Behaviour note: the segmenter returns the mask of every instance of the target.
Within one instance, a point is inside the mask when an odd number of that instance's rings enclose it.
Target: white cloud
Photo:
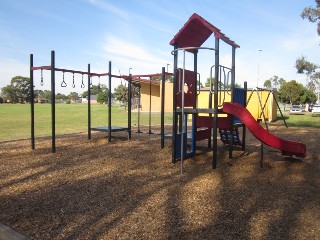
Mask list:
[[[96,7],[108,12],[110,12],[122,18],[127,19],[129,15],[128,12],[127,12],[120,8],[116,7],[116,6],[105,1],[97,0],[88,0],[89,3]]]
[[[161,54],[157,53],[152,50],[148,50],[147,46],[139,45],[139,43],[134,43],[131,41],[126,41],[120,38],[113,36],[107,36],[103,44],[102,48],[107,54],[108,58],[112,58],[112,60],[117,62],[117,64],[125,68],[125,71],[131,67],[135,69],[136,74],[146,73],[161,72],[161,67],[166,65],[166,63],[171,62],[171,56],[168,52],[168,58],[162,57]]]
[[[29,66],[24,63],[18,61],[13,59],[0,59],[1,79],[0,84],[0,88],[5,87],[3,86],[9,85],[12,78],[19,75],[22,76],[29,77]]]

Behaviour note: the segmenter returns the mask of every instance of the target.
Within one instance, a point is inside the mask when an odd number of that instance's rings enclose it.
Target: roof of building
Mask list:
[[[199,47],[209,38],[212,33],[214,34],[215,38],[218,38],[222,40],[226,43],[236,48],[241,47],[235,43],[235,42],[231,40],[216,27],[197,14],[195,12],[179,31],[170,42],[170,45],[174,46],[175,44],[178,48],[195,47]]]

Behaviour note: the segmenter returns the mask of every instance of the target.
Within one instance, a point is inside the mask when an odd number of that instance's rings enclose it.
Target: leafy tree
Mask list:
[[[117,86],[114,90],[114,95],[117,100],[122,102],[124,103],[128,101],[128,89],[125,85],[121,84]]]
[[[55,97],[56,100],[64,100],[68,99],[68,96],[65,95],[60,93],[57,93]]]
[[[108,102],[107,96],[104,92],[100,92],[97,96],[97,102],[101,104],[106,103],[107,103],[107,100]]]
[[[19,76],[15,76],[17,77],[12,78],[11,83],[12,86],[17,89],[17,93],[20,103],[29,102],[30,102],[30,97],[31,93],[30,86],[30,78]]]
[[[267,88],[272,88],[272,83],[270,79],[269,79],[265,81],[263,86]]]
[[[304,19],[308,19],[309,21],[313,23],[317,23],[317,32],[319,36],[320,34],[320,2],[319,0],[315,0],[316,4],[316,7],[308,7],[304,8],[303,12],[301,13],[301,17]]]
[[[293,81],[283,83],[279,90],[279,100],[284,103],[297,104],[303,104],[313,102],[315,101],[315,94],[311,91],[306,88],[301,84],[297,82],[295,81],[297,80],[291,80]]]
[[[287,82],[282,78],[277,77],[279,76],[273,76],[273,77],[269,79],[264,82],[264,87],[269,88],[275,88],[277,89],[281,87],[284,82]]]
[[[156,81],[160,81],[158,82],[162,81],[162,76],[157,76],[159,77],[153,76],[152,75],[151,80]],[[167,82],[173,82],[173,76],[167,76],[165,80]]]
[[[76,102],[78,100],[79,96],[77,92],[71,92],[68,96],[68,100],[69,98],[71,102]]]
[[[166,81],[167,82],[173,83],[171,82],[173,82],[173,78],[175,77],[172,76],[167,76]]]
[[[310,62],[309,62],[302,56],[302,57],[297,59],[296,64],[297,72],[302,74],[306,74],[307,76],[308,83],[307,84],[308,89],[315,92],[316,90],[316,85],[318,89],[318,103],[320,100],[319,101],[320,89],[320,72],[316,72],[316,69],[320,67],[319,66]],[[306,7],[301,14],[301,17],[308,20],[313,23],[317,23],[317,32],[319,36],[320,34],[320,0],[315,0],[316,6],[314,7]]]
[[[17,103],[19,102],[21,103],[30,102],[30,97],[31,93],[30,88],[30,78],[20,76],[16,76],[11,79],[11,83],[5,87],[2,88],[2,94],[6,100],[8,100],[13,103]]]
[[[319,88],[320,86],[319,87],[320,82],[320,72],[319,72],[315,70],[319,68],[319,66],[315,64],[308,61],[307,60],[304,56],[302,56],[296,60],[296,64],[295,66],[297,70],[297,73],[301,74],[305,74],[307,77],[307,88],[310,90],[315,92],[318,85]]]
[[[90,94],[93,95],[97,95],[101,92],[108,92],[108,89],[106,85],[102,84],[97,84],[99,85],[92,85],[92,86],[90,90]],[[88,95],[88,91],[85,91],[80,95],[84,98],[86,98]]]
[[[1,96],[0,99],[0,104],[4,103],[4,100]]]
[[[211,81],[213,85],[214,81],[214,78],[209,78],[211,77],[207,78],[206,82],[205,83],[205,87],[210,87],[210,83]]]
[[[304,92],[303,90],[301,97],[299,98],[301,98],[301,102],[305,104],[308,103],[315,103],[317,99],[317,98],[314,92],[306,88],[304,88]]]
[[[1,89],[2,95],[5,100],[6,101],[10,102],[14,104],[14,103],[18,103],[19,99],[18,100],[17,89],[15,88],[11,85],[8,85],[6,86]]]
[[[43,90],[45,91],[39,90],[35,90],[35,94],[37,97],[39,103],[51,103],[51,91],[49,90]]]
[[[232,88],[231,87],[231,83],[228,83],[228,85],[225,85],[221,82],[217,83],[219,84],[219,88],[228,89]],[[210,87],[210,77],[208,78],[207,79],[205,83],[205,87]],[[237,83],[235,83],[235,87],[241,87],[241,85]],[[212,84],[213,86],[215,80],[213,77],[212,80]]]

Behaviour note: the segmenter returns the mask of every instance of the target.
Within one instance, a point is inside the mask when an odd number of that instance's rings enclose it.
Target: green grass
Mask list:
[[[295,115],[291,115],[287,112],[283,113],[284,118],[289,128],[290,126],[303,127],[311,127],[320,128],[320,114],[313,114],[308,112],[303,114]],[[279,113],[278,118],[276,124],[281,123],[281,121],[283,121],[281,116]]]
[[[31,134],[30,125],[30,104],[0,104],[0,120],[1,124],[0,133],[0,142],[21,139],[29,139]],[[87,132],[87,104],[56,104],[56,135],[81,132]],[[35,133],[36,137],[51,136],[51,104],[35,104]],[[288,126],[309,127],[313,127],[320,128],[320,115],[315,115],[310,113],[306,113],[302,115],[289,115],[286,111],[284,114]],[[107,126],[108,120],[108,107],[105,105],[96,104],[91,106],[91,127],[103,126]],[[126,127],[127,125],[127,113],[124,108],[114,106],[112,109],[112,125]],[[140,125],[149,125],[149,113],[141,113],[140,120]],[[153,113],[151,119],[151,124],[152,126],[160,124],[160,113]],[[138,120],[138,116],[137,112],[132,112],[132,126],[133,128],[137,127]],[[165,113],[165,124],[172,124],[172,113]],[[282,124],[280,117],[277,122],[271,124]]]
[[[1,125],[0,138],[0,142],[5,141],[30,138],[31,132],[30,122],[31,116],[30,117],[31,108],[29,104],[0,104],[0,119]],[[88,112],[86,104],[56,104],[56,135],[81,132],[87,132],[88,121],[87,112]],[[51,104],[35,104],[35,133],[36,137],[51,136]],[[108,107],[105,105],[95,105],[91,105],[91,127],[108,126]],[[124,108],[114,106],[112,109],[112,126],[127,126],[127,113]],[[140,118],[140,125],[149,125],[149,113],[141,113]],[[160,113],[153,113],[151,119],[151,125],[160,125]],[[132,127],[137,127],[138,121],[138,112],[132,112]],[[165,123],[171,124],[172,120],[172,113],[165,113]]]

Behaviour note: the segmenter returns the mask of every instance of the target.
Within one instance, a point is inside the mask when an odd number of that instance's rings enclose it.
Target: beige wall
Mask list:
[[[141,111],[149,111],[150,99],[150,85],[147,83],[141,83]],[[151,111],[159,111],[161,110],[160,93],[160,86],[151,84]]]

